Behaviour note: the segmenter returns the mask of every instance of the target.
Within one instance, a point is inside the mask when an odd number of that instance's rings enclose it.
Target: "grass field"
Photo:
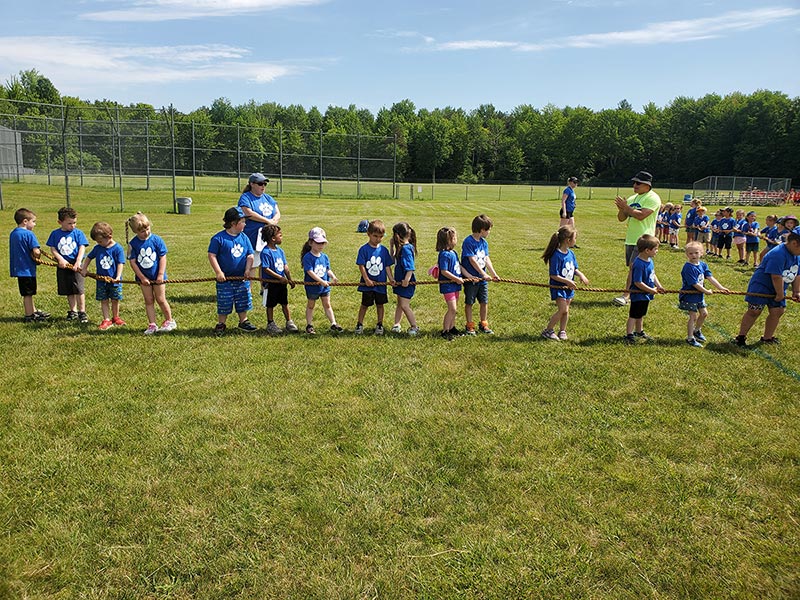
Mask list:
[[[251,313],[260,332],[212,337],[215,311],[213,283],[170,285],[167,293],[180,329],[171,334],[146,338],[142,294],[128,285],[122,313],[130,326],[99,333],[93,282],[87,282],[87,307],[95,325],[83,328],[63,320],[67,304],[56,296],[53,269],[40,267],[37,306],[54,314],[51,323],[23,325],[16,281],[1,285],[0,462],[0,598],[797,598],[800,594],[800,374],[800,306],[791,303],[778,331],[783,345],[742,351],[729,344],[745,306],[741,296],[710,296],[707,348],[700,350],[685,345],[685,318],[672,295],[655,298],[645,322],[656,343],[627,347],[621,341],[627,310],[611,306],[612,293],[577,293],[566,343],[545,341],[538,336],[554,308],[545,289],[505,284],[490,286],[490,321],[497,335],[443,341],[437,336],[445,306],[434,286],[421,286],[412,302],[424,334],[418,337],[329,334],[320,311],[315,318],[321,335],[266,336],[263,308]],[[488,244],[500,276],[545,283],[547,270],[539,257],[558,220],[555,199],[333,200],[284,196],[280,200],[286,253],[296,277],[300,272],[298,254],[308,229],[318,224],[327,230],[332,267],[342,281],[356,280],[355,253],[366,237],[355,232],[359,219],[407,220],[419,231],[419,273],[435,262],[434,231],[449,224],[466,236],[473,216],[485,211],[495,222]],[[124,244],[123,218],[136,210],[146,211],[168,246],[170,278],[211,277],[206,244],[239,194],[195,192],[191,215],[172,215],[169,192],[126,192],[126,213],[120,214],[114,190],[72,190],[84,232],[97,220],[109,221]],[[595,190],[591,201],[578,188],[579,264],[593,286],[618,289],[624,282],[623,226],[616,222],[612,190]],[[14,209],[25,205],[38,213],[38,238],[44,243],[64,198],[59,188],[5,183],[1,255],[6,257]],[[360,300],[353,288],[338,288],[331,297],[338,321],[352,332]],[[655,268],[665,288],[679,288],[683,254],[663,248]],[[731,289],[744,290],[751,272],[728,263],[711,263],[715,277]],[[304,295],[298,288],[289,294],[294,318],[303,324]],[[749,336],[757,340],[764,318]]]

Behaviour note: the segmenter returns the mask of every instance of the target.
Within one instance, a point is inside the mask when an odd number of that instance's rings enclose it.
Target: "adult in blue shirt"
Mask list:
[[[238,202],[238,206],[245,215],[245,224],[244,233],[249,239],[254,250],[254,256],[252,276],[257,277],[260,264],[260,252],[266,244],[260,241],[260,231],[265,224],[277,225],[281,216],[277,203],[274,198],[265,192],[269,179],[261,173],[256,172],[251,174]]]
[[[574,190],[578,186],[579,182],[578,178],[573,176],[568,178],[567,187],[563,190],[560,211],[560,227],[567,225],[574,227],[574,219],[573,215],[576,203],[576,195]]]

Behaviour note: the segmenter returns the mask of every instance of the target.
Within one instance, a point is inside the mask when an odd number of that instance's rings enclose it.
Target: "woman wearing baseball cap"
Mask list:
[[[244,233],[250,241],[255,251],[252,276],[257,276],[260,265],[260,251],[264,245],[260,236],[261,229],[265,224],[277,225],[281,216],[277,203],[274,198],[265,192],[269,179],[261,173],[256,172],[251,174],[238,202],[238,206],[244,214],[246,219]]]

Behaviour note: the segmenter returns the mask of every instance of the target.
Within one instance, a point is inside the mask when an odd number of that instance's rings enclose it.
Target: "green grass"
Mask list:
[[[497,335],[444,342],[436,336],[445,307],[434,286],[421,286],[412,302],[424,333],[421,337],[332,335],[268,337],[262,309],[251,313],[262,332],[211,337],[215,314],[213,283],[171,285],[167,293],[180,328],[173,334],[148,338],[140,291],[126,286],[123,314],[130,326],[103,333],[65,322],[52,268],[41,267],[37,306],[56,315],[51,323],[24,325],[15,281],[2,285],[0,401],[0,598],[642,598],[795,598],[800,592],[798,389],[799,306],[790,304],[779,328],[782,346],[741,352],[728,343],[745,307],[741,297],[710,296],[709,344],[701,351],[684,344],[685,320],[672,295],[655,299],[645,323],[656,344],[627,347],[620,342],[627,311],[610,306],[611,294],[577,293],[566,343],[547,342],[537,336],[554,309],[544,289],[493,283],[489,319]],[[407,220],[419,231],[419,271],[435,262],[434,233],[442,225],[454,225],[463,237],[474,215],[486,211],[496,222],[489,241],[495,267],[503,277],[546,282],[546,268],[538,257],[558,221],[555,199],[322,200],[287,196],[280,198],[285,249],[297,276],[300,245],[314,224],[326,228],[333,268],[343,281],[356,279],[355,254],[365,237],[354,230],[359,219]],[[83,188],[72,193],[85,232],[95,220],[108,220],[124,243],[123,218],[142,209],[168,244],[170,277],[210,277],[205,249],[238,193],[196,192],[191,215],[172,215],[170,194],[126,191],[126,214],[120,214],[114,191]],[[611,200],[616,190],[595,190],[592,201],[578,193],[579,263],[595,287],[619,288],[624,278],[622,235]],[[38,213],[37,235],[44,243],[64,198],[59,189],[5,183],[3,257],[15,209],[25,205]],[[352,331],[360,297],[352,288],[339,288],[331,299],[339,322]],[[656,259],[656,271],[666,288],[678,288],[683,255],[663,248]],[[715,276],[730,289],[744,290],[750,272],[729,264],[712,263]],[[303,324],[303,293],[289,292],[294,319]],[[95,322],[100,312],[89,281],[87,304]],[[763,317],[750,335],[757,340]]]

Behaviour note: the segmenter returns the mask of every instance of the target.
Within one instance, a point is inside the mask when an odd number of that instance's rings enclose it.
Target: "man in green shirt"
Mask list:
[[[655,235],[655,230],[658,211],[661,206],[661,200],[657,193],[652,190],[652,175],[645,171],[640,171],[632,178],[634,194],[626,199],[619,196],[615,198],[615,204],[618,210],[618,221],[623,222],[627,221],[627,228],[625,242],[625,253],[626,267],[630,265],[635,256],[637,240],[644,234]],[[629,294],[627,290],[623,295],[614,299],[613,304],[620,306],[628,304]],[[630,285],[630,273],[629,273],[626,291]]]

